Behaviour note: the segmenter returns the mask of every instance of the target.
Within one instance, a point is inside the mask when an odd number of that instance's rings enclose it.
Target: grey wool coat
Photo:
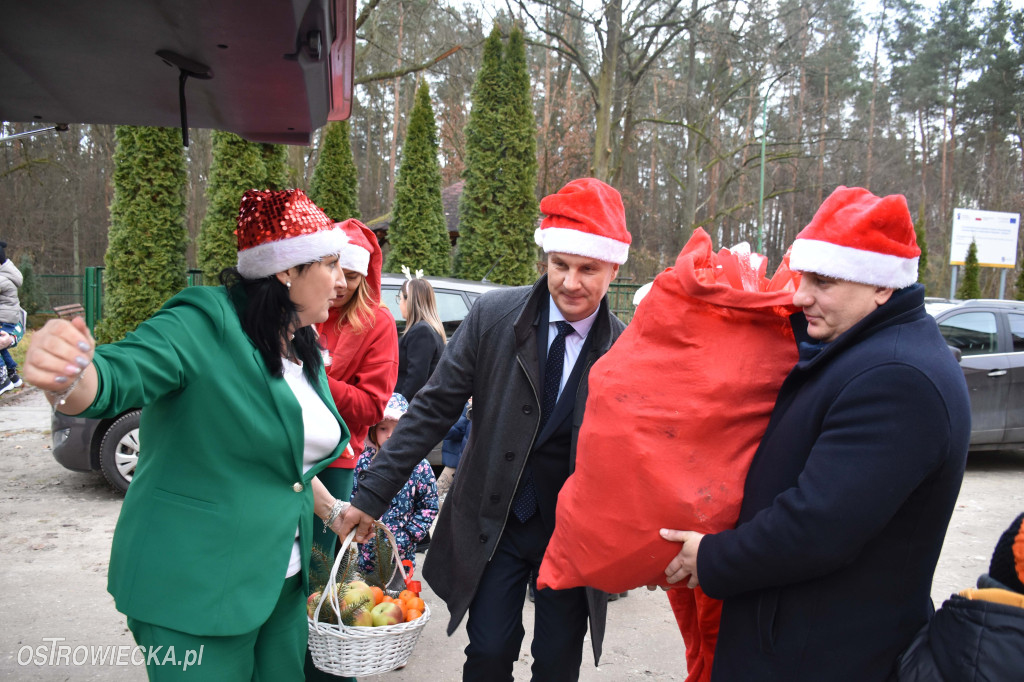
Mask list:
[[[485,568],[502,535],[516,488],[538,432],[541,411],[537,335],[541,306],[548,295],[546,275],[533,285],[490,291],[478,300],[449,342],[437,368],[370,467],[359,475],[358,492],[351,502],[362,511],[379,518],[415,467],[458,419],[468,398],[473,396],[473,428],[461,460],[454,488],[443,506],[424,566],[424,575],[435,592],[447,603],[451,615],[448,634],[456,629],[469,608]],[[610,313],[606,296],[593,327],[589,353],[576,361],[585,363],[575,402],[570,466],[574,466],[577,437],[585,407],[589,369],[621,333],[625,325]],[[591,636],[596,663],[600,657],[606,617],[607,594],[588,588]]]

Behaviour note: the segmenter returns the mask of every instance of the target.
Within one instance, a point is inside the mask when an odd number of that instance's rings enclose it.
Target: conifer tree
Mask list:
[[[957,291],[958,298],[964,300],[981,298],[979,279],[980,275],[980,266],[978,260],[976,243],[972,240],[964,262],[963,279]]]
[[[99,343],[113,342],[121,339],[154,313],[171,297],[186,286],[186,252],[188,237],[185,220],[187,172],[179,130],[172,128],[118,126],[115,133],[117,144],[115,153],[114,192],[104,275],[104,316],[95,330]]]
[[[24,280],[18,291],[19,302],[22,308],[30,315],[34,314],[40,311],[49,309],[49,298],[41,280],[34,272],[34,265],[31,255],[25,254],[18,266]]]
[[[259,145],[266,173],[265,180],[259,187],[260,189],[277,190],[283,190],[290,186],[287,163],[288,159],[286,146],[281,144],[260,143]]]
[[[221,271],[237,264],[237,242],[234,234],[241,198],[245,191],[252,189],[266,189],[267,174],[260,145],[251,143],[232,133],[214,130],[212,146],[213,155],[207,187],[208,207],[200,228],[197,244],[198,265],[203,272],[205,283],[216,284]]]
[[[502,54],[500,33],[496,25],[485,44],[483,63],[473,90],[473,104],[467,129],[465,185],[460,203],[460,237],[457,261],[457,275],[470,279],[480,279],[493,267],[489,280],[505,284],[527,284],[535,279],[536,248],[533,239],[537,214],[535,191],[537,171],[536,150],[536,125],[533,113],[524,39],[520,29],[514,27]]]
[[[493,216],[498,211],[496,197],[501,193],[502,175],[501,131],[505,128],[502,119],[502,84],[503,80],[502,57],[503,49],[499,27],[495,24],[483,47],[482,60],[471,94],[472,105],[465,131],[466,139],[465,154],[466,164],[463,176],[465,182],[459,204],[459,239],[457,245],[454,271],[456,276],[468,279],[481,279],[498,256],[491,258],[491,250],[500,248]]]
[[[1015,300],[1019,300],[1024,301],[1024,266],[1020,266],[1018,271],[1018,275],[1015,281]]]
[[[501,205],[502,213],[499,233],[504,244],[505,256],[494,269],[488,279],[502,284],[519,285],[531,283],[537,278],[536,261],[537,248],[534,238],[538,213],[538,203],[535,190],[537,183],[536,127],[524,37],[520,28],[513,28],[507,43],[503,68],[508,97],[506,111],[504,177]]]
[[[438,145],[435,120],[428,85],[422,81],[417,90],[403,149],[395,187],[395,196],[388,236],[391,248],[384,266],[385,271],[396,271],[404,265],[413,270],[422,269],[425,275],[446,276],[450,273],[450,245],[441,194],[441,177],[438,159]]]
[[[319,157],[310,184],[309,197],[329,216],[336,221],[362,217],[358,208],[358,176],[354,161],[349,138],[349,124],[347,120],[328,123],[323,132]]]
[[[921,251],[918,264],[918,282],[924,282],[927,271],[928,255],[927,251],[926,234],[924,226],[924,219],[922,218],[914,223],[915,234],[917,243]]]

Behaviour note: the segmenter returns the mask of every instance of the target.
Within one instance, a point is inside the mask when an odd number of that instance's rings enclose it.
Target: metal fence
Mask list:
[[[635,308],[633,301],[635,293],[642,285],[629,282],[622,282],[616,281],[611,283],[608,293],[609,303],[611,311],[627,324],[631,321]]]
[[[84,275],[38,275],[49,301],[51,309],[43,312],[53,313],[52,307],[78,303],[85,309],[85,319],[91,330],[103,316],[104,283],[103,278],[104,267],[86,267]],[[632,318],[634,310],[633,297],[636,291],[641,285],[630,282],[615,281],[611,283],[608,293],[610,308],[622,321],[628,323]],[[189,270],[187,274],[187,286],[203,285],[203,274],[201,270]]]

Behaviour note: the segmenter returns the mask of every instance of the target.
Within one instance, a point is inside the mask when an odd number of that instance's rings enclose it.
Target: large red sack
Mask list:
[[[743,256],[724,249],[716,254],[707,233],[698,228],[679,256],[675,265],[658,275],[629,325],[611,349],[590,370],[588,399],[577,447],[576,468],[559,493],[555,528],[538,575],[538,586],[560,589],[586,585],[614,594],[652,583],[666,586],[664,570],[681,547],[658,536],[660,528],[714,532],[733,527],[737,521],[747,469],[767,425],[781,383],[798,358],[789,320],[798,275],[789,271],[787,258],[770,281],[765,276],[766,263],[759,255]]]

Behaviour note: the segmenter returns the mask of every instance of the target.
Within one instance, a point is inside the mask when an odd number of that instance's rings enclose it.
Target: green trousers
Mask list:
[[[301,575],[295,575],[285,580],[278,602],[267,621],[254,631],[234,636],[198,636],[127,618],[127,624],[145,655],[149,680],[159,682],[188,680],[198,682],[288,682],[304,680],[303,660],[307,647],[308,629]]]

